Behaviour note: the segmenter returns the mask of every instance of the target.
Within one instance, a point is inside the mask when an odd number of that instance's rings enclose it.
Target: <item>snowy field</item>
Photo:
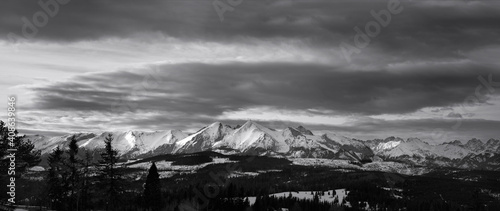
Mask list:
[[[420,175],[426,173],[430,171],[429,169],[420,167],[418,168],[412,167],[406,164],[394,162],[390,162],[382,161],[384,162],[377,161],[360,166],[349,163],[349,161],[345,160],[338,160],[315,158],[293,158],[289,160],[291,160],[294,165],[313,166],[322,166],[334,168],[339,168],[339,171],[349,172],[354,170],[375,171],[379,171],[397,173],[409,175]]]
[[[361,169],[359,166],[351,164],[346,160],[334,160],[330,159],[312,158],[290,158],[294,165],[313,166],[323,166],[335,168],[346,168],[357,169]]]
[[[399,199],[403,198],[403,189],[395,188],[383,187],[381,188],[392,193],[392,196],[397,199]]]
[[[211,162],[206,163],[198,165],[172,165],[173,161],[161,161],[155,162],[156,165],[161,178],[168,178],[173,176],[177,174],[186,173],[194,173],[198,170],[202,168],[212,164],[231,163],[238,162],[236,161],[231,161],[227,158],[213,158],[213,161]],[[151,163],[149,162],[145,162],[143,163],[139,163],[131,165],[128,165],[124,164],[129,168],[137,168],[147,170],[151,167]]]
[[[155,162],[156,165],[159,171],[171,170],[174,171],[187,171],[196,170],[202,168],[211,164],[230,163],[238,162],[236,161],[231,161],[227,158],[213,158],[212,162],[205,163],[198,165],[172,165],[173,161],[161,161]],[[139,163],[131,165],[127,165],[127,167],[132,168],[149,169],[152,163],[148,162],[143,162],[145,163]]]
[[[161,178],[168,178],[173,176],[177,174],[194,173],[198,170],[202,168],[212,164],[234,163],[239,161],[232,161],[227,158],[213,158],[213,162],[210,162],[198,165],[172,165],[173,161],[161,161],[155,162],[156,165]],[[257,176],[260,174],[270,172],[280,172],[283,170],[277,169],[271,169],[269,170],[260,170],[256,172],[244,172],[236,171],[232,172],[229,176],[231,178],[249,176]],[[131,168],[137,168],[147,170],[150,168],[151,164],[150,162],[143,162],[145,163],[140,163],[129,165],[127,163],[123,163],[126,167]]]
[[[246,176],[258,176],[260,174],[270,172],[280,172],[283,170],[273,169],[271,170],[260,170],[256,172],[244,172],[236,171],[232,172],[229,176],[229,178],[241,177]]]
[[[334,202],[336,198],[339,205],[340,205],[345,198],[349,192],[344,189],[338,189],[334,190],[331,190],[322,192],[324,193],[323,195],[319,194],[319,200],[325,202],[330,202],[330,203]],[[268,196],[273,196],[279,198],[281,197],[284,198],[288,197],[291,194],[293,198],[312,200],[314,199],[314,193],[318,192],[316,191],[300,191],[298,192],[283,192],[271,194]],[[251,205],[255,204],[256,198],[257,197],[246,197],[248,198]],[[335,194],[332,193],[335,192]]]
[[[390,172],[411,175],[420,175],[429,172],[429,169],[423,168],[414,168],[402,163],[392,162],[374,162],[365,164],[362,166],[352,164],[347,160],[338,160],[315,158],[292,158],[288,160],[292,161],[294,165],[311,166],[323,166],[333,168],[337,168],[338,171],[347,172],[352,172],[357,170]],[[213,158],[214,161],[198,165],[172,165],[173,161],[161,161],[155,162],[161,178],[168,178],[180,173],[194,173],[198,170],[212,164],[230,163],[234,163],[238,161],[232,161],[227,158]],[[278,168],[273,170],[269,170],[253,172],[232,172],[230,176],[231,177],[256,176],[262,173],[271,172],[280,172]],[[151,162],[145,162],[143,163],[133,164],[123,163],[123,165],[129,168],[137,168],[147,170],[151,167]]]

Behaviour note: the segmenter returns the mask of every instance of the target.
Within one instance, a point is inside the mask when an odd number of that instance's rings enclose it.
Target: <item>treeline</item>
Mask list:
[[[118,152],[112,146],[113,137],[109,135],[104,142],[104,148],[99,151],[99,159],[95,159],[95,154],[78,146],[76,137],[70,137],[69,145],[65,148],[57,147],[47,157],[48,166],[47,171],[38,172],[26,170],[37,165],[42,161],[40,151],[34,150],[34,144],[21,135],[16,131],[10,131],[4,122],[0,120],[0,163],[2,170],[0,177],[1,187],[6,187],[11,180],[11,176],[16,180],[15,203],[10,202],[7,194],[0,194],[0,209],[15,205],[29,205],[37,210],[47,209],[64,211],[69,210],[159,210],[164,206],[160,180],[155,164],[153,163],[149,171],[148,177],[143,185],[138,187],[124,177],[127,169],[120,167],[119,162]],[[9,175],[7,170],[12,163],[9,148],[15,148],[15,174]]]
[[[335,203],[320,201],[318,196],[315,196],[313,200],[305,199],[301,199],[294,197],[293,198],[291,194],[287,197],[277,197],[265,195],[266,196],[257,196],[255,202],[252,206],[247,198],[230,198],[232,199],[223,198],[215,199],[211,201],[206,210],[234,211],[238,210],[245,211],[257,211],[280,210],[283,208],[287,209],[291,211],[341,211],[345,210],[346,205],[339,205]]]
[[[113,137],[110,133],[104,140],[105,146],[100,153],[100,158],[97,163],[93,162],[93,156],[86,150],[83,159],[77,157],[79,149],[75,136],[71,138],[68,149],[64,150],[58,147],[50,154],[48,160],[49,166],[47,179],[48,183],[47,190],[49,201],[50,199],[49,208],[57,210],[93,210],[97,209],[112,210],[159,210],[164,206],[161,189],[161,185],[156,165],[152,163],[142,190],[129,186],[129,183],[124,176],[125,172],[119,165],[119,160],[118,153],[112,146]]]
[[[77,157],[79,149],[75,136],[71,137],[68,150],[57,147],[49,154],[48,161],[49,166],[47,180],[48,184],[47,191],[50,202],[49,206],[53,209],[60,210],[85,210],[92,209],[96,207],[105,207],[108,211],[110,207],[114,207],[119,203],[120,197],[124,192],[122,188],[124,182],[118,170],[117,164],[118,158],[117,151],[111,147],[112,138],[110,134],[105,140],[105,147],[100,155],[101,159],[97,164],[93,162],[93,156],[86,150],[83,159]],[[98,189],[92,187],[100,187]]]
[[[29,141],[24,140],[24,136],[20,136],[17,130],[8,127],[4,121],[0,121],[0,187],[2,187],[0,197],[0,204],[8,204],[10,199],[17,203],[20,194],[24,192],[20,187],[22,187],[20,180],[22,181],[21,175],[29,168],[34,166],[40,163],[40,151],[34,150],[34,145]],[[13,178],[15,183],[14,192],[17,195],[11,196],[5,193],[11,190],[8,186]],[[8,149],[14,149],[17,151],[11,151]]]

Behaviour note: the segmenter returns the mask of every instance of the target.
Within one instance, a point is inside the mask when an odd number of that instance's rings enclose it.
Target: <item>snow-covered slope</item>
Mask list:
[[[34,145],[36,150],[41,150],[42,155],[50,152],[58,146],[63,147],[67,147],[72,137],[74,136],[77,141],[78,144],[81,145],[88,140],[97,136],[93,133],[76,133],[74,134],[69,134],[62,136],[53,137],[49,137],[38,135],[29,135],[25,137],[26,140],[30,140]]]
[[[278,131],[272,130],[268,128],[262,126],[252,121],[249,121],[237,129],[232,133],[225,137],[223,141],[217,143],[212,147],[216,148],[225,147],[237,150],[241,152],[249,152],[253,150],[271,151],[272,152],[284,153],[288,151],[289,147],[285,141],[288,137],[283,136],[283,134]]]
[[[484,149],[484,144],[481,140],[475,139],[470,139],[464,146],[464,147],[472,151],[483,151]]]
[[[197,132],[175,143],[175,146],[172,153],[189,153],[209,150],[213,148],[213,145],[222,140],[226,136],[234,130],[232,128],[219,122],[216,122],[212,124],[203,128]]]
[[[249,121],[236,129],[218,122],[208,125],[191,135],[187,135],[180,131],[176,130],[149,132],[134,131],[118,132],[104,132],[99,134],[89,133],[68,134],[64,136],[51,138],[40,136],[27,137],[35,142],[35,148],[42,150],[43,154],[48,153],[57,146],[66,147],[73,135],[77,138],[79,146],[92,150],[104,147],[104,141],[108,134],[112,135],[114,139],[112,143],[115,149],[118,150],[120,155],[128,157],[133,157],[145,154],[150,155],[172,153],[189,153],[210,150],[231,150],[237,153],[251,154],[256,155],[274,155],[296,157],[333,157],[343,147],[354,146],[353,149],[365,147],[361,141],[351,139],[346,137],[332,134],[316,136],[309,130],[301,126],[297,128],[287,128],[283,130],[277,130],[265,127],[253,121]]]
[[[491,153],[500,153],[500,140],[493,139],[489,139],[485,145],[484,143],[484,152]]]
[[[36,149],[41,150],[42,154],[49,153],[58,146],[63,147],[61,148],[67,147],[72,137],[75,137],[79,146],[91,150],[104,148],[104,140],[110,133],[113,137],[112,146],[118,151],[120,155],[134,156],[152,151],[166,145],[172,144],[188,136],[179,130],[169,130],[167,131],[143,132],[137,131],[115,132],[104,132],[99,134],[89,133],[84,133],[70,134],[59,137],[54,137],[50,138],[38,135],[34,136],[28,136],[25,138],[31,140],[34,144]]]
[[[404,141],[397,140],[399,141],[390,141],[383,143],[379,143],[374,149],[374,151],[378,151],[377,152],[381,151],[385,151],[393,149],[403,142]]]
[[[99,133],[82,133],[70,134],[58,137],[47,137],[35,135],[25,137],[35,143],[35,148],[41,150],[43,154],[49,153],[57,146],[66,147],[73,136],[77,139],[79,146],[92,150],[103,148],[105,139],[110,133],[114,139],[112,143],[121,156],[129,158],[174,153],[190,153],[211,150],[226,153],[237,153],[242,154],[276,156],[294,158],[323,158],[348,160],[361,163],[365,162],[386,160],[403,162],[413,164],[468,168],[479,168],[486,165],[494,167],[500,157],[500,140],[490,139],[486,143],[477,139],[473,139],[464,144],[460,140],[436,145],[431,145],[417,138],[410,138],[406,140],[396,137],[391,137],[364,141],[351,138],[331,132],[320,134],[314,134],[309,130],[302,126],[295,128],[289,127],[282,130],[270,129],[250,120],[241,126],[233,127],[218,122],[205,126],[195,133],[188,135],[178,130],[171,130],[150,132],[132,131],[105,132]]]
[[[467,149],[459,142],[449,142],[451,143],[446,143],[434,146],[433,151],[436,156],[444,157],[452,159],[458,159],[462,158],[473,152],[471,150]]]
[[[423,158],[432,158],[441,157],[451,159],[461,159],[470,154],[498,153],[498,146],[500,145],[496,140],[490,139],[489,144],[484,144],[480,140],[474,139],[470,140],[464,145],[459,141],[448,142],[437,145],[431,145],[417,138],[411,138],[403,142],[402,139],[383,141],[372,147],[373,151],[378,155],[395,158],[402,156],[418,157]]]
[[[374,150],[377,154],[382,155],[388,157],[392,157],[407,156],[414,157],[412,156],[422,157],[435,156],[431,149],[432,148],[428,143],[424,142],[417,138],[411,138],[405,141],[391,141],[384,143],[380,143]]]

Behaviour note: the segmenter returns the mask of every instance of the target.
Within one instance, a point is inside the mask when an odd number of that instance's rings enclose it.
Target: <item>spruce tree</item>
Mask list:
[[[89,151],[84,149],[85,154],[84,152],[85,157],[83,161],[82,177],[81,182],[82,187],[81,189],[81,193],[79,197],[81,202],[80,206],[81,210],[88,210],[89,203],[89,199],[91,198],[90,194],[91,176],[91,166],[94,165],[93,160],[93,156]]]
[[[48,194],[50,202],[52,209],[59,210],[63,210],[66,200],[67,190],[65,186],[65,182],[67,178],[67,174],[65,174],[65,167],[63,161],[63,152],[58,145],[48,157],[49,168],[48,181]]]
[[[144,199],[146,207],[156,211],[161,209],[162,204],[161,189],[161,185],[157,168],[154,162],[153,162],[149,170],[146,181],[144,189]]]
[[[31,141],[27,140],[25,136],[20,136],[17,130],[12,131],[15,136],[9,137],[9,128],[4,122],[0,120],[0,158],[3,158],[0,163],[3,170],[10,163],[9,158],[5,158],[9,154],[8,149],[13,148],[17,150],[15,153],[16,161],[16,171],[19,175],[23,172],[28,168],[36,165],[41,162],[40,155],[40,150],[34,150],[34,145]],[[13,146],[8,146],[11,141],[12,138]]]
[[[248,207],[250,206],[249,198],[247,197],[246,196],[244,203],[245,206]]]
[[[119,199],[119,195],[121,192],[120,181],[121,183],[121,176],[118,172],[117,164],[118,160],[118,153],[112,146],[113,136],[110,134],[104,139],[105,145],[104,151],[101,154],[102,161],[100,160],[101,167],[100,171],[100,175],[101,188],[103,191],[105,203],[106,210],[117,210],[117,207]]]
[[[67,152],[69,156],[69,161],[67,164],[69,172],[68,185],[70,191],[69,200],[69,204],[71,209],[77,210],[78,209],[77,205],[78,205],[77,199],[78,200],[77,194],[79,196],[81,187],[80,182],[79,169],[81,165],[80,161],[77,157],[79,146],[78,148],[76,137],[72,136],[69,144],[69,148]]]
[[[19,178],[27,169],[36,165],[40,163],[40,151],[34,150],[34,146],[31,141],[27,140],[25,136],[20,136],[17,130],[10,130],[7,124],[0,120],[0,168],[6,173],[0,173],[0,187],[6,187],[9,183],[11,177]],[[9,195],[5,194],[0,194],[0,204],[7,203],[8,201]],[[15,169],[10,170],[11,159],[15,157]],[[9,149],[15,149],[15,151],[9,151]]]
[[[295,202],[293,206],[290,210],[293,211],[302,211],[302,210],[299,204],[297,203],[299,202]]]

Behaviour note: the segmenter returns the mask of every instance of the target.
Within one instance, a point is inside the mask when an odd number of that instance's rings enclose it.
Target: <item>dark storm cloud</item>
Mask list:
[[[173,36],[181,37],[187,35],[191,36],[203,31],[204,24],[208,22],[213,24],[217,15],[212,8],[210,1],[168,1],[154,0],[138,2],[133,0],[115,1],[87,0],[72,0],[64,5],[60,5],[55,16],[50,18],[47,24],[41,28],[37,34],[36,39],[43,39],[57,41],[65,41],[88,40],[111,37],[128,37],[139,32],[161,32]],[[19,1],[2,1],[2,6],[0,10],[2,15],[2,26],[1,32],[4,36],[9,32],[21,34],[21,29],[23,25],[22,17],[25,17],[32,22],[33,16],[37,11],[43,11],[42,7],[37,3],[40,1],[21,0]],[[42,0],[39,2],[48,2],[51,0]],[[51,6],[52,11],[54,7]]]
[[[370,72],[348,71],[339,71],[332,67],[309,64],[294,64],[276,63],[254,64],[237,63],[213,65],[193,63],[160,66],[153,75],[149,69],[92,74],[75,77],[67,81],[33,88],[36,94],[33,109],[62,110],[77,111],[82,110],[121,113],[117,105],[128,105],[134,112],[139,110],[148,111],[175,112],[188,115],[218,116],[223,112],[261,106],[265,106],[278,109],[304,109],[331,110],[339,114],[395,114],[412,112],[425,107],[445,107],[465,103],[468,96],[474,95],[476,87],[482,83],[476,79],[480,75],[484,76],[497,71],[473,64],[465,65],[444,70],[442,66],[427,66],[423,70],[402,72],[378,71]],[[488,95],[484,88],[480,93]]]
[[[59,13],[49,21],[45,27],[40,29],[35,39],[58,41],[68,41],[89,40],[113,37],[137,38],[149,33],[159,32],[166,35],[188,40],[206,40],[224,43],[237,42],[248,42],[248,38],[264,39],[278,39],[291,38],[300,39],[314,47],[329,49],[338,47],[341,41],[352,42],[356,32],[352,29],[357,26],[364,30],[365,23],[375,20],[370,13],[371,9],[377,12],[387,8],[387,1],[253,1],[245,0],[232,11],[224,14],[224,23],[220,21],[211,1],[198,0],[184,1],[165,1],[155,0],[139,2],[130,0],[118,1],[109,1],[93,0],[83,1],[73,0],[59,8]],[[500,1],[400,1],[404,10],[399,14],[393,15],[388,26],[382,29],[380,34],[371,41],[370,46],[392,56],[386,58],[400,61],[401,57],[417,60],[421,58],[429,59],[456,58],[463,57],[463,53],[480,47],[499,44],[500,26]],[[10,31],[21,35],[22,22],[21,17],[32,18],[33,14],[41,9],[36,1],[21,0],[23,1],[2,1],[0,9],[0,35],[5,38]]]

